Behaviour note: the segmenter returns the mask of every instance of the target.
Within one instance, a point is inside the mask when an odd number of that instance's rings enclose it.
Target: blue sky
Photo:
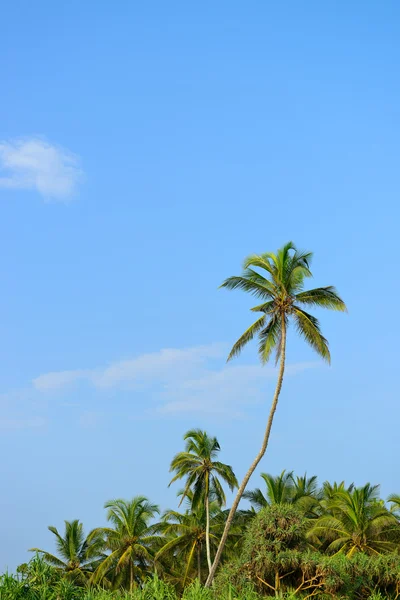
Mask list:
[[[290,239],[314,252],[314,286],[335,284],[349,306],[349,315],[320,313],[323,329],[331,344],[332,367],[325,366],[300,340],[290,334],[287,375],[269,449],[260,470],[277,473],[286,468],[332,480],[381,483],[383,496],[399,491],[398,323],[396,311],[400,288],[398,277],[400,54],[398,28],[400,9],[397,2],[201,2],[34,2],[18,0],[4,4],[0,28],[1,109],[0,142],[1,345],[0,436],[2,494],[0,498],[0,567],[13,567],[29,558],[29,546],[54,547],[48,524],[62,528],[64,519],[81,518],[87,530],[104,522],[103,503],[111,498],[145,494],[164,508],[175,506],[176,488],[167,489],[169,461],[182,447],[182,435],[191,426],[203,427],[220,439],[223,457],[241,477],[259,445],[274,385],[275,370],[258,366],[254,345],[235,363],[224,366],[229,346],[251,321],[249,297],[216,289],[225,277],[238,273],[245,255],[275,249]]]

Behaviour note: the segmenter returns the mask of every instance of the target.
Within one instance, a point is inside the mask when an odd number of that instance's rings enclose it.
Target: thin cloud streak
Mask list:
[[[107,366],[90,369],[80,369],[46,373],[34,379],[32,385],[37,392],[47,394],[57,392],[61,394],[72,386],[89,385],[100,393],[110,391],[131,391],[132,398],[149,396],[147,404],[146,414],[156,416],[188,413],[229,414],[231,418],[241,418],[243,407],[256,404],[265,400],[265,381],[276,377],[276,368],[257,365],[225,365],[227,344],[215,343],[209,345],[180,349],[163,349],[157,352],[145,354],[131,359],[114,362]],[[318,366],[318,362],[306,362],[287,365],[286,374],[290,376]]]
[[[150,380],[161,379],[167,381],[171,378],[176,379],[181,372],[182,377],[197,371],[210,360],[223,358],[226,350],[225,344],[209,344],[211,345],[180,349],[163,349],[158,352],[141,355],[135,358],[115,362],[106,367],[91,369],[81,369],[46,373],[35,378],[32,383],[35,389],[42,391],[61,389],[74,383],[85,381],[97,388],[113,388],[125,385],[131,387]]]

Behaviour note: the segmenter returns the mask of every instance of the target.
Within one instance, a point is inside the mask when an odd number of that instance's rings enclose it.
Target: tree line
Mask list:
[[[185,486],[178,492],[179,506],[177,510],[166,510],[161,515],[159,507],[144,496],[137,496],[130,500],[115,499],[105,503],[108,526],[94,529],[86,534],[80,520],[65,521],[64,531],[49,527],[54,537],[56,552],[33,547],[35,556],[31,562],[18,567],[13,586],[36,587],[38,572],[46,573],[46,585],[53,581],[64,586],[64,598],[68,597],[68,590],[74,590],[73,598],[82,597],[90,590],[101,590],[104,595],[125,594],[140,598],[146,588],[154,595],[154,587],[175,597],[215,598],[239,598],[273,596],[296,598],[320,597],[375,598],[397,598],[400,594],[400,495],[393,494],[385,501],[379,497],[379,486],[369,484],[359,487],[343,482],[325,482],[319,487],[316,476],[298,476],[285,470],[277,476],[261,473],[259,488],[244,492],[248,504],[236,512],[228,534],[220,566],[211,590],[204,587],[229,514],[226,504],[225,489],[236,489],[238,482],[231,467],[217,460],[220,447],[217,439],[200,430],[190,430],[185,436],[185,449],[174,457],[171,463],[172,483],[183,478]],[[2,588],[9,589],[11,576],[5,574],[0,583],[0,598],[19,598],[2,594]]]

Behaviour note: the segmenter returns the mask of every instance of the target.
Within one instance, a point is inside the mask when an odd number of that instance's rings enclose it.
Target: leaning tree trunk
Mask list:
[[[211,573],[212,565],[211,559],[210,544],[210,518],[209,495],[209,474],[207,473],[205,496],[206,521],[206,550],[208,567],[209,573]]]
[[[229,532],[234,517],[238,506],[251,476],[266,452],[274,416],[276,410],[284,376],[286,351],[286,325],[284,317],[282,319],[282,341],[279,372],[276,387],[261,448],[246,474],[239,488],[229,513],[216,555],[207,579],[205,586],[210,587],[215,575]]]

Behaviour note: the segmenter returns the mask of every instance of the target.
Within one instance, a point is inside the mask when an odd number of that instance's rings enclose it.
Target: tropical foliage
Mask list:
[[[211,553],[216,551],[224,529],[229,511],[222,506],[224,497],[210,485],[208,511],[205,506],[206,488],[203,484],[195,502],[196,477],[178,493],[178,507],[160,514],[158,506],[142,495],[129,500],[113,500],[105,504],[108,526],[97,527],[86,536],[80,521],[66,522],[63,536],[53,527],[48,527],[54,537],[56,553],[33,548],[35,555],[31,561],[18,567],[16,575],[4,574],[0,580],[0,600],[39,599],[109,600],[114,597],[140,600],[162,598],[173,600],[182,597],[187,600],[252,599],[271,596],[291,598],[389,598],[394,600],[400,596],[400,525],[397,494],[392,494],[386,503],[379,495],[379,487],[369,484],[359,487],[341,482],[325,482],[319,487],[316,476],[297,476],[291,471],[283,471],[280,475],[260,474],[260,487],[246,493],[247,506],[236,512],[218,572],[211,589],[203,587],[209,572],[206,544],[208,530]],[[215,439],[201,431],[201,438],[214,447]],[[172,460],[173,471],[177,457]]]

